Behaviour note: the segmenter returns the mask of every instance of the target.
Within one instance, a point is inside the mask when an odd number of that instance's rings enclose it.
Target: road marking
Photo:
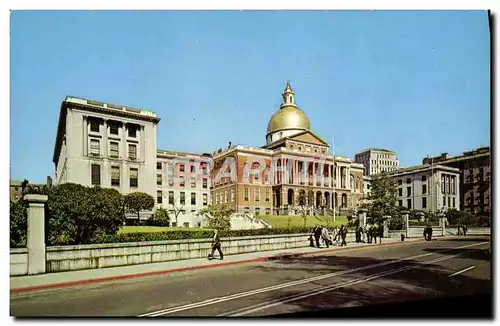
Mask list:
[[[428,253],[403,258],[356,268],[352,269],[344,270],[331,273],[310,278],[299,280],[258,289],[234,294],[227,296],[218,298],[214,298],[200,302],[197,302],[185,305],[169,308],[140,315],[137,317],[153,317],[160,316],[182,311],[201,307],[214,304],[237,299],[257,294],[263,293],[297,285],[308,283],[315,281],[360,271],[377,267],[389,265],[408,260],[438,254],[440,251]],[[458,249],[476,246],[488,243],[490,242],[481,242],[443,250],[442,251],[448,251],[454,249]]]
[[[476,267],[474,264],[473,266],[471,266],[469,267],[454,273],[450,275],[448,276],[450,277],[454,277],[452,276],[458,275],[465,272],[470,270]]]
[[[416,265],[392,270],[378,273],[362,279],[357,279],[348,281],[338,284],[323,287],[318,290],[309,291],[304,294],[291,296],[285,299],[280,299],[258,304],[258,306],[254,308],[254,306],[240,309],[241,312],[233,312],[228,314],[220,315],[219,316],[237,317],[247,315],[259,311],[267,309],[283,304],[331,291],[337,289],[363,283],[385,276],[416,268],[426,265],[454,258],[461,254],[443,257],[421,263],[417,263]]]

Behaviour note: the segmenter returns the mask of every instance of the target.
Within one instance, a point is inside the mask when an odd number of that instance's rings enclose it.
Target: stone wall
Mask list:
[[[26,248],[16,248],[14,249],[10,249],[10,275],[13,276],[22,275],[26,275],[28,272],[28,249]]]

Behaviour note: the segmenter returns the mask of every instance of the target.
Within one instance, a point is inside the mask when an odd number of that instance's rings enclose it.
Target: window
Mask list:
[[[231,190],[231,202],[234,202],[235,198],[235,190],[233,187]]]
[[[411,187],[407,187],[407,196],[411,196]]]
[[[161,170],[162,168],[162,162],[157,162],[156,167],[157,165],[157,170]]]
[[[255,214],[257,217],[260,213],[260,208],[258,207],[256,208],[255,209]]]
[[[169,203],[170,205],[174,205],[174,193],[173,191],[169,191]]]
[[[134,144],[129,144],[128,147],[128,155],[129,159],[134,160],[138,159],[137,158],[137,146]]]
[[[398,190],[398,194],[400,197],[403,196],[402,189],[403,188],[399,188]]]
[[[92,164],[91,169],[91,181],[92,185],[100,185],[101,181],[100,170],[100,165],[96,164]]]
[[[452,177],[451,180],[451,194],[453,194],[454,196],[456,189],[455,191],[455,187],[456,177]]]
[[[138,169],[136,168],[131,168],[130,171],[130,187],[138,187]]]
[[[162,194],[162,191],[157,191],[157,202],[158,204],[162,204],[162,196],[163,198]]]
[[[426,184],[422,185],[422,194],[426,194],[427,192],[426,185],[424,185]]]
[[[268,202],[270,201],[270,189],[266,189],[265,201]]]
[[[448,197],[448,207],[451,207],[451,197]]]
[[[399,179],[398,181],[398,185],[402,185],[402,179]]]
[[[203,189],[207,189],[208,187],[208,180],[205,178],[203,178]]]
[[[137,135],[137,127],[132,125],[130,125],[127,127],[128,131],[128,137],[135,138]]]
[[[422,198],[422,208],[427,208],[427,198],[423,197],[425,198]]]
[[[196,193],[191,193],[191,205],[196,205]]]
[[[117,142],[110,142],[110,151],[109,156],[112,158],[118,158],[119,156],[119,143]]]
[[[403,201],[401,200],[398,201],[399,206],[403,206]]]
[[[117,123],[110,123],[108,124],[110,129],[110,134],[114,135],[118,135],[118,132],[119,128]]]
[[[453,197],[452,200],[453,206],[451,207],[455,208],[456,206],[455,197]]]
[[[195,181],[191,181],[191,188],[196,188],[196,182]]]
[[[205,192],[203,195],[203,204],[205,207],[208,203],[208,196]]]
[[[260,188],[255,188],[254,191],[254,197],[255,201],[260,201]]]
[[[95,132],[99,133],[100,131],[100,122],[96,120],[90,120],[90,128],[91,132]]]
[[[195,166],[193,165],[191,165],[190,169],[191,173],[195,173]]]
[[[427,179],[425,175],[421,177],[422,182],[426,182]]]
[[[113,166],[111,169],[111,185],[114,186],[120,186],[120,167],[118,166]]]
[[[185,187],[185,181],[183,176],[180,176],[180,187]]]
[[[224,194],[224,203],[227,203],[228,201],[228,191],[225,191]]]
[[[407,199],[407,208],[410,209],[411,209],[411,199]]]
[[[100,141],[97,139],[91,139],[90,144],[90,151],[91,155],[96,156],[100,156]]]
[[[181,172],[185,172],[185,168],[184,164],[180,164],[179,167],[179,171]]]
[[[444,194],[445,194],[445,177],[443,176],[441,176],[441,193]]]
[[[185,192],[180,192],[180,204],[183,205],[185,204]]]
[[[443,196],[443,206],[446,206],[446,198],[447,197]]]
[[[162,185],[162,174],[157,174],[157,181],[156,179],[157,185]]]
[[[406,181],[407,184],[410,184],[411,183],[411,179],[409,178],[407,178]]]
[[[245,187],[244,192],[244,200],[247,201],[249,200],[249,188],[247,187]]]

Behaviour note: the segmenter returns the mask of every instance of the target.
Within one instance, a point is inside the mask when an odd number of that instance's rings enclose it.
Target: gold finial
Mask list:
[[[290,82],[291,81],[287,80],[286,88],[285,89],[284,94],[287,93],[293,93],[293,91],[291,87]]]

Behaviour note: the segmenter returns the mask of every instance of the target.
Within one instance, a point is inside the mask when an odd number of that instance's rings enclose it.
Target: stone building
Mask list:
[[[459,169],[460,173],[460,210],[466,211],[474,214],[491,216],[491,204],[492,200],[491,193],[491,156],[489,147],[476,148],[478,149],[465,152],[462,155],[454,157],[444,153],[436,157],[428,157],[423,159],[423,164],[438,164]]]
[[[156,184],[157,190],[156,197],[156,207],[161,207],[169,211],[169,215],[174,226],[201,226],[203,221],[200,210],[208,206],[210,202],[210,189],[211,183],[209,169],[211,158],[211,154],[197,154],[158,150],[157,152],[156,175]]]
[[[397,197],[398,202],[397,205],[412,209],[431,211],[439,211],[454,208],[458,209],[460,205],[460,195],[459,170],[455,168],[449,167],[442,165],[429,165],[425,164],[401,169],[387,173],[387,176],[396,180],[398,192]]]
[[[400,166],[399,165],[399,161],[397,157],[395,152],[385,149],[370,148],[360,152],[355,155],[355,162],[363,164],[365,168],[365,174],[366,176],[378,174],[382,172],[388,172],[397,170]]]
[[[295,103],[295,95],[288,82],[282,95],[283,101],[280,107],[269,120],[266,136],[266,145],[261,147],[237,146],[229,146],[214,153],[212,175],[212,200],[214,204],[223,203],[230,205],[238,212],[242,213],[282,215],[287,214],[300,214],[302,207],[299,202],[300,194],[312,192],[315,197],[306,205],[314,208],[315,213],[333,214],[334,206],[338,211],[356,206],[363,197],[363,165],[352,162],[349,158],[329,155],[329,144],[313,132],[307,115]]]
[[[137,109],[72,97],[68,97],[62,102],[53,159],[56,171],[56,179],[55,184],[70,182],[90,186],[97,185],[107,188],[114,188],[124,194],[138,191],[147,193],[154,197],[156,196],[156,131],[157,125],[160,120],[155,113],[141,109]]]

